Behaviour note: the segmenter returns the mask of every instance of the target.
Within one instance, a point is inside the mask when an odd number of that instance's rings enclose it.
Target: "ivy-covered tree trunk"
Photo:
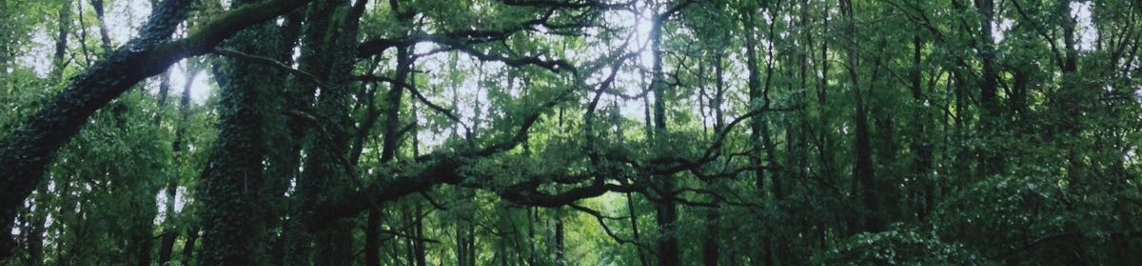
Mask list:
[[[243,58],[221,58],[212,70],[221,88],[218,125],[219,131],[208,166],[204,173],[200,195],[202,202],[203,248],[199,263],[203,265],[262,265],[267,263],[265,244],[268,238],[265,228],[267,208],[262,204],[267,196],[262,189],[265,177],[264,162],[266,158],[265,123],[268,112],[266,94],[273,90],[273,84],[283,84],[285,80],[282,72],[278,69]],[[281,33],[275,24],[264,23],[238,33],[235,39],[222,43],[224,48],[255,56],[274,58],[281,48],[277,46]],[[236,7],[255,3],[259,0],[240,0],[233,3]]]
[[[308,265],[312,245],[316,244],[315,263],[322,265],[348,265],[353,258],[352,220],[346,219],[325,220],[331,218],[313,216],[320,204],[334,200],[340,191],[344,191],[352,175],[358,174],[351,172],[353,165],[348,160],[351,128],[353,124],[349,116],[349,98],[351,94],[348,83],[355,57],[354,48],[358,21],[365,7],[365,1],[359,1],[351,7],[347,1],[318,1],[310,5],[304,30],[299,61],[299,69],[318,78],[325,84],[310,84],[309,94],[317,95],[313,115],[318,118],[308,130],[303,165],[304,169],[297,183],[297,193],[294,199],[298,208],[293,215],[301,224],[292,226],[285,234],[290,234],[287,253],[291,258],[285,262],[289,265]],[[319,222],[329,226],[312,227]]]
[[[263,189],[266,193],[265,202],[266,230],[284,232],[273,236],[267,240],[269,263],[275,265],[283,265],[288,257],[287,250],[288,235],[284,233],[296,219],[291,219],[292,203],[288,195],[293,183],[297,181],[300,174],[302,146],[309,121],[302,114],[311,108],[313,97],[312,93],[307,95],[305,78],[297,75],[290,75],[274,94],[268,95],[266,101],[276,110],[274,115],[266,117],[265,126],[267,149],[265,179]],[[281,37],[278,43],[279,49],[274,53],[276,61],[286,66],[294,65],[294,50],[298,45],[301,33],[305,9],[299,9],[286,15],[281,24]]]

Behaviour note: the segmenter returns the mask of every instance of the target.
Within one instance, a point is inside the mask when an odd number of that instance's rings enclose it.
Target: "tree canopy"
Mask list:
[[[0,261],[2,265],[858,265],[1142,265],[1142,163],[1136,154],[1142,137],[1142,2],[1128,0],[411,0],[0,0],[0,137]]]

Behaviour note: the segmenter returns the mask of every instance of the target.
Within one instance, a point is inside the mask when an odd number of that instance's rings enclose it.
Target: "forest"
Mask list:
[[[1142,1],[1127,0],[0,0],[0,266],[31,265],[554,265],[1142,265],[1142,97]]]

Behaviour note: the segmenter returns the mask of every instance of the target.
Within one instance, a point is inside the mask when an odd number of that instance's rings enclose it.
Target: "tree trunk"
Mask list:
[[[985,134],[996,134],[1001,128],[1000,106],[997,98],[998,72],[996,65],[996,57],[995,40],[993,34],[994,10],[995,0],[975,0],[977,10],[981,16],[978,53],[981,60],[982,71],[979,83],[980,89],[980,103],[983,110],[980,123],[981,131]],[[979,155],[980,161],[980,176],[988,176],[1002,173],[1003,156],[997,155],[997,151],[981,150]]]
[[[564,266],[568,265],[565,256],[565,238],[564,225],[562,215],[562,208],[556,208],[555,213],[555,265],[560,266]]]
[[[28,255],[23,265],[30,266],[44,265],[44,236],[47,219],[45,219],[47,212],[46,207],[47,191],[46,186],[41,186],[33,197],[33,207],[23,213],[21,216],[22,222],[26,225],[21,228],[21,230]]]
[[[856,137],[855,152],[854,179],[859,186],[859,191],[865,209],[861,223],[863,231],[872,232],[878,232],[884,229],[880,216],[882,207],[879,200],[872,158],[871,135],[869,131],[868,108],[857,70],[859,63],[859,56],[854,38],[857,36],[852,3],[851,0],[841,0],[842,13],[845,17],[848,38],[847,42],[848,70],[856,102],[855,117]]]
[[[199,265],[193,263],[193,258],[194,252],[196,248],[196,243],[199,238],[199,233],[200,229],[196,227],[187,230],[187,237],[183,247],[182,254],[182,265]]]
[[[628,209],[632,231],[632,238],[635,243],[640,243],[640,235],[638,227],[638,216],[635,207],[636,207],[631,193],[626,193]],[[635,246],[636,252],[638,256],[640,262],[642,266],[649,266],[650,264],[641,246]]]
[[[656,206],[657,223],[661,234],[658,245],[659,266],[672,266],[681,265],[681,260],[675,228],[678,216],[674,193],[675,185],[674,177],[669,175],[659,175],[654,177],[656,186],[659,196]],[[652,79],[650,86],[655,96],[653,105],[654,121],[654,136],[658,145],[666,145],[667,129],[666,104],[666,89],[667,85],[663,68],[663,56],[662,37],[664,25],[672,14],[664,13],[656,16],[650,34],[652,45],[653,62]]]
[[[199,76],[200,70],[187,70],[188,73],[185,86],[183,86],[182,98],[179,99],[178,108],[178,125],[175,131],[175,140],[171,144],[171,153],[175,155],[175,175],[171,176],[166,188],[167,198],[166,211],[167,209],[167,225],[163,226],[162,238],[159,244],[159,265],[162,266],[169,264],[175,250],[175,242],[178,238],[178,234],[179,228],[175,226],[175,204],[178,194],[178,181],[180,177],[177,169],[182,168],[183,148],[183,139],[186,134],[186,122],[190,119],[191,93],[195,76]]]
[[[415,207],[415,211],[413,219],[415,219],[415,235],[416,237],[414,245],[414,251],[416,262],[415,266],[427,266],[427,259],[425,238],[424,229],[424,222],[421,214],[423,210],[421,204],[418,202]]]
[[[933,166],[933,152],[928,139],[928,125],[932,118],[921,108],[928,103],[923,93],[922,82],[922,57],[923,41],[918,35],[913,38],[913,64],[910,76],[912,97],[915,105],[919,110],[914,112],[913,121],[914,129],[910,149],[913,153],[913,179],[921,185],[919,193],[913,193],[916,197],[913,202],[920,201],[915,212],[918,219],[922,220],[926,218],[934,206],[934,195],[935,191],[931,173]]]
[[[712,208],[706,213],[706,233],[703,245],[703,259],[704,265],[711,266],[715,266],[719,265],[720,253],[720,243],[721,199],[714,199]],[[720,47],[715,53],[714,63],[715,81],[715,89],[713,102],[710,105],[715,114],[714,121],[714,131],[716,134],[722,132],[725,127],[723,106],[725,89],[723,80],[724,76],[723,56],[724,52]],[[707,185],[712,192],[720,189],[720,182],[716,180]]]
[[[224,58],[212,69],[221,88],[218,125],[219,131],[208,166],[204,173],[202,191],[199,195],[203,204],[203,247],[200,265],[261,265],[268,262],[264,243],[269,235],[265,230],[266,216],[261,204],[266,196],[262,190],[266,152],[263,126],[268,115],[264,111],[268,96],[262,95],[272,89],[272,84],[283,84],[285,80],[280,70],[261,64],[233,58]],[[280,38],[278,28],[269,22],[238,33],[235,39],[223,43],[225,48],[257,56],[275,58],[280,49],[277,45]],[[257,0],[234,1],[235,6],[254,4]]]
[[[389,92],[386,94],[384,139],[383,140],[380,163],[389,163],[395,158],[400,146],[401,134],[401,127],[400,114],[403,92],[408,89],[402,84],[408,84],[413,63],[408,46],[396,47],[397,53],[397,68],[394,79],[400,82],[391,84]],[[370,234],[366,239],[366,264],[372,266],[380,265],[379,256],[379,239],[379,235]],[[390,1],[390,8],[397,11],[397,18],[401,23],[410,24],[413,12],[402,12],[399,5],[399,1]],[[380,215],[375,213],[382,211],[375,206],[370,211],[367,231],[377,231],[371,227],[380,224],[372,219],[379,219]],[[359,134],[367,135],[368,130],[361,130]],[[365,125],[370,127],[373,125]]]
[[[91,0],[90,2],[94,11],[95,11],[99,26],[101,46],[104,53],[109,54],[113,52],[111,46],[111,42],[108,29],[106,25],[105,16],[104,0]],[[152,1],[152,8],[158,7],[157,1]]]
[[[757,33],[754,29],[755,23],[753,11],[749,11],[743,10],[743,27],[746,29],[745,34],[746,66],[748,75],[747,82],[750,110],[758,110],[762,108],[763,101],[765,101],[762,89],[761,76],[759,69],[760,62],[759,62]],[[750,142],[752,146],[750,157],[751,161],[750,164],[754,168],[755,188],[759,195],[764,196],[765,186],[765,175],[763,159],[766,145],[762,140],[762,135],[765,130],[765,122],[762,116],[754,116],[750,122]]]
[[[278,115],[266,117],[266,126],[267,153],[264,183],[262,187],[266,209],[264,213],[266,230],[270,232],[283,232],[279,234],[273,234],[266,240],[268,263],[282,266],[291,255],[287,255],[287,246],[290,239],[288,233],[298,222],[289,215],[293,204],[287,194],[291,187],[299,179],[301,162],[301,150],[304,142],[308,120],[296,114],[302,110],[309,110],[313,103],[313,94],[306,95],[307,85],[300,76],[288,76],[280,92],[268,95],[266,101],[286,115]],[[286,66],[295,65],[294,52],[298,45],[306,10],[300,9],[287,14],[280,24],[280,37],[276,43],[279,49],[272,58]]]
[[[338,196],[339,191],[354,173],[349,172],[353,165],[348,160],[351,129],[353,125],[349,115],[349,89],[348,82],[355,56],[353,46],[357,37],[357,22],[364,9],[363,1],[358,1],[358,5],[350,7],[347,0],[315,2],[311,4],[302,42],[299,64],[300,70],[312,74],[325,82],[318,92],[315,84],[308,84],[312,89],[306,95],[317,94],[316,105],[316,117],[321,117],[317,124],[310,127],[303,173],[297,183],[297,194],[295,200],[298,204],[296,214],[301,225],[295,225],[289,232],[291,239],[288,252],[292,258],[287,260],[287,264],[307,264],[312,244],[319,243],[315,263],[323,265],[348,265],[353,258],[352,235],[353,221],[348,219],[325,221],[333,225],[314,232],[309,231],[308,226],[326,218],[312,215],[323,202]]]

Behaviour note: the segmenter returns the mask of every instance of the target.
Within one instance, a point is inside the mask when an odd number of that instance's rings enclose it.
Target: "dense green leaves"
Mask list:
[[[864,233],[853,236],[835,247],[812,258],[814,264],[829,265],[996,265],[980,255],[973,252],[962,244],[947,243],[941,241],[933,235],[915,231],[898,229],[877,233]]]
[[[103,28],[120,37],[142,22],[148,1],[0,1],[0,110],[0,151],[37,150],[48,158],[1,153],[0,184],[36,184],[34,192],[2,210],[12,210],[12,253],[0,249],[0,264],[346,265],[1137,265],[1142,244],[1142,182],[1137,151],[1141,141],[1142,7],[1137,1],[945,0],[934,1],[550,0],[165,1],[193,6],[185,19],[177,12],[155,18],[158,31],[175,28],[172,41],[140,39],[112,54],[121,40],[104,40]],[[81,105],[95,113],[47,123],[43,115]],[[37,143],[37,136],[58,136],[57,128],[82,128],[75,134]],[[40,177],[21,165],[46,161],[51,163]]]

